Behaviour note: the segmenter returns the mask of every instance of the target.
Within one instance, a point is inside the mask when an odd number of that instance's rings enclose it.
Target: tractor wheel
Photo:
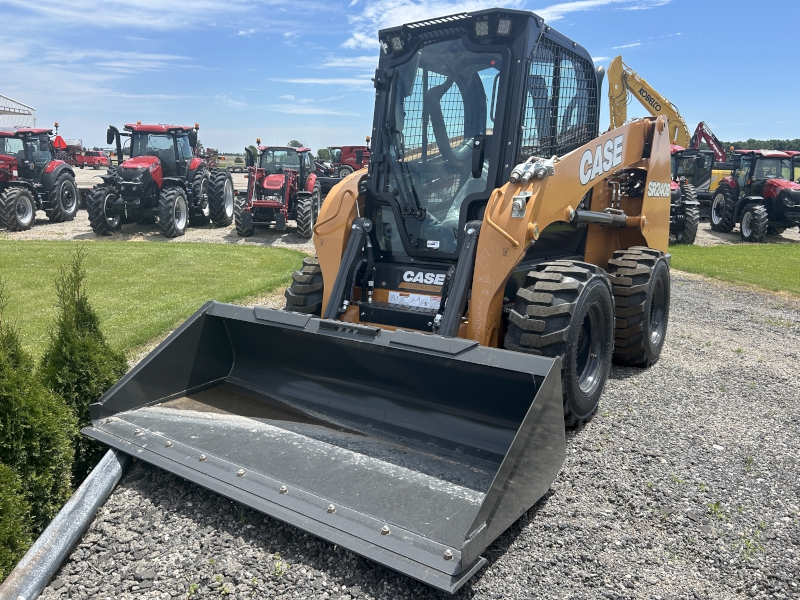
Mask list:
[[[528,273],[525,286],[518,290],[513,309],[510,313],[504,347],[509,350],[562,358],[562,379],[565,425],[571,427],[588,421],[595,412],[609,374],[613,351],[614,307],[609,279],[602,268],[583,262],[565,260],[541,263]]]
[[[710,213],[710,222],[712,231],[727,233],[733,230],[735,224],[733,214],[735,206],[735,197],[731,188],[726,185],[718,187],[713,198]]]
[[[91,228],[96,234],[107,236],[112,235],[114,231],[119,229],[121,225],[121,215],[108,215],[106,211],[107,205],[113,203],[117,198],[117,192],[115,188],[102,184],[97,186],[88,193],[86,197],[86,203],[87,211]]]
[[[297,205],[297,215],[296,219],[297,225],[297,234],[304,239],[310,239],[313,235],[313,228],[318,216],[321,203],[321,196],[320,187],[317,183],[311,196],[307,197],[298,198]]]
[[[767,232],[769,220],[766,207],[760,204],[752,203],[745,207],[741,217],[740,230],[743,241],[757,243],[762,242]]]
[[[215,226],[220,227],[225,227],[230,226],[233,221],[234,203],[235,193],[231,174],[222,169],[215,168],[210,170],[209,205],[210,217]]]
[[[48,194],[50,208],[46,212],[47,217],[54,222],[60,222],[71,221],[74,219],[78,209],[78,190],[73,176],[67,172],[62,172],[57,178],[52,190]]]
[[[5,189],[0,195],[0,223],[9,231],[15,232],[28,230],[34,225],[36,208],[35,199],[32,192],[28,189],[23,187],[12,186]]]
[[[676,244],[693,244],[695,240],[699,225],[699,207],[695,204],[683,204],[680,210],[682,214],[680,214],[676,224],[678,226],[675,232]],[[696,201],[696,192],[694,187],[690,184],[682,184],[681,191],[683,201]]]
[[[669,316],[670,302],[670,273],[666,257],[662,252],[646,247],[633,247],[616,251],[607,268],[613,287],[615,310],[615,333],[614,364],[646,368],[657,362],[664,344]]]
[[[236,198],[234,212],[235,227],[238,235],[244,237],[249,237],[253,235],[256,227],[251,222],[249,225],[245,225],[243,217],[247,204],[247,198],[244,196],[240,196]]]
[[[201,227],[207,225],[210,219],[209,198],[209,174],[207,170],[202,169],[197,171],[192,183],[192,193],[193,197],[189,214],[189,224],[193,227]]]
[[[772,236],[781,236],[785,232],[786,228],[784,227],[780,227],[772,225],[769,225],[767,229],[767,235]]]
[[[291,286],[285,290],[286,306],[283,310],[320,316],[324,287],[322,273],[317,257],[305,257],[303,261],[303,268],[293,273]]]
[[[353,168],[345,165],[346,166],[341,166],[338,171],[338,177],[340,178],[344,178],[348,176],[354,172]]]
[[[188,218],[188,206],[185,191],[177,187],[167,187],[162,190],[159,199],[159,225],[164,235],[171,238],[181,236],[185,234]]]
[[[155,216],[146,214],[140,214],[134,213],[131,217],[133,221],[137,224],[142,225],[152,225],[156,223],[157,219]]]

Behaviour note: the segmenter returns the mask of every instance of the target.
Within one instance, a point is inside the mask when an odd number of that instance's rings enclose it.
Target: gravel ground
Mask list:
[[[800,598],[800,464],[798,364],[800,350],[800,303],[787,297],[757,292],[674,271],[672,313],[667,340],[660,362],[648,371],[614,367],[597,415],[586,427],[568,434],[568,459],[549,493],[486,551],[489,562],[457,595],[461,598],[500,598],[516,600],[539,598]],[[177,597],[398,599],[447,597],[419,583],[139,461],[118,486],[74,552],[41,598],[172,598]]]
[[[712,231],[708,222],[700,223],[695,244],[699,246],[728,245],[745,243],[742,239],[738,226],[730,233],[722,233]],[[780,235],[775,236],[769,235],[766,236],[763,243],[785,243],[800,243],[800,229],[793,228],[785,231]]]

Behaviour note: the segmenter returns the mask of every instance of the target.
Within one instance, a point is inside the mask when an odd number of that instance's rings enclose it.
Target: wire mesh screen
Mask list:
[[[532,156],[564,155],[598,136],[597,114],[598,102],[596,80],[592,63],[584,58],[542,36],[531,54],[522,132],[518,156],[520,163]]]

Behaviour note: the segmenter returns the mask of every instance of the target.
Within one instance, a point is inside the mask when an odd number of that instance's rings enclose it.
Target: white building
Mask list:
[[[22,103],[0,94],[0,127],[32,127],[36,126],[35,108]]]

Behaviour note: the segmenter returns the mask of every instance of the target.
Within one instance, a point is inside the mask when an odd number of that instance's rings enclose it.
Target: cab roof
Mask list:
[[[745,155],[766,157],[773,158],[791,158],[793,155],[787,152],[772,150],[743,150],[737,149],[733,152],[739,155]]]
[[[0,128],[0,137],[20,137],[28,135],[38,135],[45,134],[50,135],[53,131],[52,129],[42,128]]]
[[[292,150],[298,152],[298,153],[303,152],[308,152],[312,149],[308,147],[302,147],[298,148],[286,146],[258,146],[258,150],[262,152],[269,150]]]
[[[162,133],[175,132],[175,131],[187,133],[195,128],[190,126],[185,126],[162,124],[145,124],[138,123],[134,124],[126,124],[123,128],[131,132]]]

